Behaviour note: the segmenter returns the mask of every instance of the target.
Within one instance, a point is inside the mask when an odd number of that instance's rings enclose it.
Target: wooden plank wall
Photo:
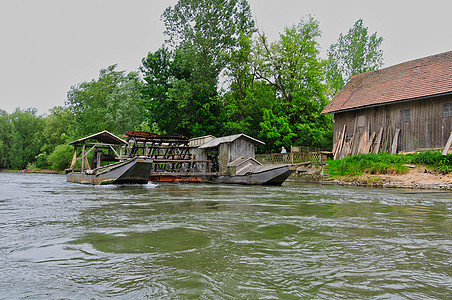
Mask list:
[[[226,143],[220,144],[219,149],[219,172],[224,175],[227,171],[227,165],[232,161],[240,157],[244,157],[246,158],[250,157],[254,158],[255,154],[256,146],[249,141],[243,138],[240,138],[230,143]]]
[[[452,103],[452,95],[433,98],[410,101],[335,114],[334,135],[335,138],[333,150],[337,151],[341,148],[340,153],[334,153],[337,158],[341,158],[359,153],[380,152],[390,152],[393,146],[393,142],[397,140],[396,152],[400,152],[413,151],[421,149],[444,148],[447,141],[452,130],[452,117],[443,117],[443,104],[448,103]],[[410,122],[401,122],[401,116],[400,109],[410,109]],[[399,128],[399,134],[398,139],[394,139],[394,135],[397,131]],[[345,136],[342,138],[344,126],[345,126]],[[340,140],[342,140],[342,144],[338,145]]]

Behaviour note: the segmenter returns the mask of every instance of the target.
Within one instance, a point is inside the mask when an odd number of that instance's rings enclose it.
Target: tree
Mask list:
[[[142,59],[142,64],[140,68],[144,81],[141,86],[141,91],[143,95],[143,103],[147,111],[146,116],[147,122],[153,126],[157,133],[165,133],[172,134],[177,133],[184,134],[189,131],[185,126],[183,118],[186,117],[186,105],[184,97],[180,98],[170,96],[176,91],[182,88],[184,83],[186,83],[190,75],[189,71],[183,69],[180,65],[178,56],[174,56],[167,48],[163,47],[152,53],[148,53],[147,57]]]
[[[319,56],[319,45],[317,41],[321,34],[318,21],[310,16],[301,20],[299,24],[286,28],[284,33],[280,35],[280,39],[270,45],[265,35],[260,34],[254,52],[254,70],[256,79],[266,83],[274,88],[276,98],[270,111],[265,112],[261,126],[260,137],[269,144],[267,150],[277,150],[282,144],[301,145],[324,147],[329,145],[328,136],[332,134],[331,117],[319,115],[326,104],[324,80],[325,80],[325,63]]]
[[[162,15],[166,28],[165,32],[168,37],[167,45],[172,51],[167,51],[163,48],[153,54],[149,54],[141,69],[145,79],[145,87],[148,91],[147,107],[150,115],[159,116],[167,113],[168,123],[157,119],[161,131],[169,133],[180,133],[190,136],[196,136],[208,134],[218,134],[221,130],[221,113],[218,92],[218,86],[219,76],[227,64],[231,52],[239,46],[239,40],[242,35],[251,35],[254,30],[254,23],[251,18],[250,8],[246,0],[179,0],[176,5],[168,7]],[[167,82],[160,82],[163,77]]]
[[[115,71],[116,64],[100,71],[99,79],[81,83],[70,88],[66,104],[68,108],[74,116],[73,130],[76,136],[81,136],[90,135],[99,131],[106,130],[116,134],[121,134],[131,130],[138,130],[143,122],[144,118],[144,108],[142,104],[141,93],[139,87],[139,81],[137,73],[132,72],[126,75],[123,71]]]
[[[45,126],[43,132],[43,136],[45,143],[44,147],[40,151],[47,154],[52,153],[56,146],[67,143],[70,136],[73,135],[71,131],[71,127],[74,123],[74,114],[67,108],[59,106],[55,106],[49,110],[50,114],[45,118]]]
[[[251,17],[251,13],[249,5],[246,0],[179,0],[177,4],[173,7],[168,7],[162,15],[166,28],[165,33],[169,38],[168,42],[180,51],[186,53],[189,60],[185,61],[189,66],[193,76],[193,79],[197,79],[199,85],[206,87],[215,86],[217,77],[224,68],[227,54],[237,46],[241,35],[251,35],[254,31],[254,22]]]
[[[11,165],[12,159],[14,155],[14,130],[10,115],[4,110],[0,110],[0,168],[10,169]]]
[[[14,143],[12,147],[15,151],[11,166],[13,168],[17,168],[24,169],[28,163],[32,163],[36,160],[36,156],[38,155],[43,144],[42,133],[45,123],[44,119],[40,116],[37,115],[37,109],[33,108],[23,110],[17,109],[11,114],[11,120],[13,127],[14,139]]]
[[[358,19],[346,35],[340,34],[337,43],[331,45],[328,51],[328,63],[327,80],[334,94],[338,92],[350,78],[354,75],[376,70],[383,65],[383,52],[380,48],[383,38],[377,36],[376,32],[369,36],[368,33],[368,28],[363,26],[363,19]]]

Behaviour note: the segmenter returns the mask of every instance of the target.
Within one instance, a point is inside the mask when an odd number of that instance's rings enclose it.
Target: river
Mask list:
[[[118,186],[92,186],[67,183],[63,175],[12,173],[1,172],[0,180],[0,299],[230,299],[451,299],[452,291],[452,192],[442,192],[327,186],[289,183],[279,187],[196,184],[158,184]]]

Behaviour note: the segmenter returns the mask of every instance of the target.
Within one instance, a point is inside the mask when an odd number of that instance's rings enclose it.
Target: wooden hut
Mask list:
[[[227,174],[228,170],[227,168],[229,163],[230,163],[241,157],[248,158],[254,158],[256,149],[258,145],[265,143],[246,135],[242,133],[243,134],[239,134],[233,135],[217,138],[212,139],[198,147],[203,150],[207,153],[212,151],[217,152],[216,155],[218,158],[218,170],[220,174]]]
[[[410,61],[382,69],[353,76],[340,92],[335,96],[322,112],[322,114],[334,113],[334,143],[333,152],[335,159],[359,153],[380,152],[405,152],[425,149],[444,148],[451,134],[452,128],[452,51],[444,53]]]

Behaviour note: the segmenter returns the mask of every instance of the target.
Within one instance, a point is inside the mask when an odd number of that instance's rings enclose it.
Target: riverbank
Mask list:
[[[341,176],[333,179],[333,183],[339,185],[367,186],[389,188],[427,189],[431,189],[452,190],[452,174],[442,174],[438,172],[430,171],[427,168],[418,166],[410,169],[407,173],[394,175],[390,174],[380,174],[376,175],[366,174],[358,176]]]
[[[413,166],[404,174],[365,174],[357,176],[340,176],[330,177],[324,166],[305,165],[297,168],[297,171],[289,179],[289,181],[296,182],[318,183],[323,184],[346,186],[363,186],[387,188],[419,189],[452,190],[452,174],[442,174],[436,171],[432,171],[423,166]]]

